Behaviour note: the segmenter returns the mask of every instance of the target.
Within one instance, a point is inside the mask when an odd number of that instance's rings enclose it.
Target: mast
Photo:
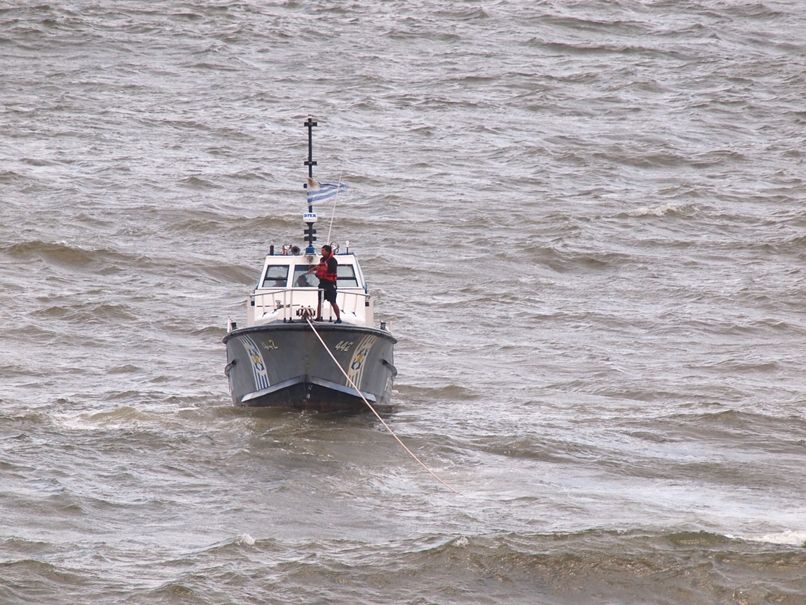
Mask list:
[[[308,201],[308,212],[304,214],[303,219],[307,223],[307,228],[304,232],[305,240],[308,244],[304,253],[311,255],[315,254],[314,242],[316,241],[316,229],[313,228],[318,216],[313,211],[312,202]],[[304,163],[308,168],[308,180],[304,186],[305,189],[313,185],[313,167],[318,163],[313,159],[312,138],[312,129],[319,124],[309,116],[304,124],[308,131],[308,158]]]

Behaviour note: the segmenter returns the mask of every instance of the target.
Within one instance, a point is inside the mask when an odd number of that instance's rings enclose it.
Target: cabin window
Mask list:
[[[358,285],[353,265],[344,265],[338,264],[337,275],[338,278],[337,287],[358,287]]]
[[[294,269],[292,287],[318,287],[319,281],[314,272],[318,265],[296,265]],[[339,264],[337,271],[338,282],[336,287],[358,287],[358,284],[353,265],[343,265]]]
[[[319,279],[315,276],[314,271],[317,265],[296,265],[294,268],[293,280],[292,287],[318,287]]]
[[[286,287],[289,269],[288,265],[268,265],[262,285],[263,288],[282,288]]]

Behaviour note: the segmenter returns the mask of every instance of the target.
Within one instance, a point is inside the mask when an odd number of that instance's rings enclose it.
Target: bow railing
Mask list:
[[[310,307],[316,310],[319,297],[323,294],[323,290],[308,288],[281,288],[275,289],[259,290],[250,296],[247,302],[247,312],[248,324],[252,324],[280,320],[286,321],[301,320],[299,309]],[[337,291],[337,303],[341,311],[342,319],[349,322],[353,321],[368,325],[373,324],[372,309],[369,295],[362,290],[341,290]],[[322,300],[321,309],[323,320],[335,320],[335,315],[329,302]]]

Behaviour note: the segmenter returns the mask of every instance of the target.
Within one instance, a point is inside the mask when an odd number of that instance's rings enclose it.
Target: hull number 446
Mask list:
[[[341,351],[347,351],[353,346],[354,342],[352,341],[347,341],[341,340],[335,347],[335,349]]]

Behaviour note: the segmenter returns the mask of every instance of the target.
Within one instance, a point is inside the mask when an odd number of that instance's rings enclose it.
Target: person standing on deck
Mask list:
[[[326,244],[321,247],[321,256],[319,264],[315,270],[315,274],[319,279],[319,284],[320,294],[318,300],[317,314],[316,321],[322,321],[321,310],[322,298],[330,303],[336,318],[335,324],[341,324],[340,311],[336,301],[337,289],[337,271],[338,263],[330,245]]]

